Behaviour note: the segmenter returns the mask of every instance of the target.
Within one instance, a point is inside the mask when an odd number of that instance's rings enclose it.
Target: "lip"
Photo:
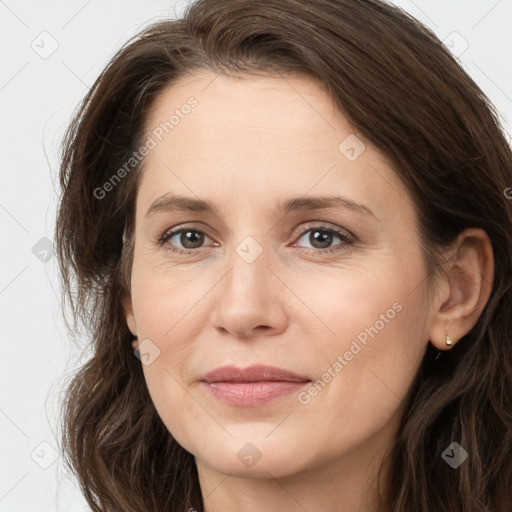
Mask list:
[[[253,365],[243,369],[232,366],[228,366],[220,367],[204,375],[201,380],[208,383],[223,382],[259,382],[263,381],[272,382],[302,382],[311,381],[308,377],[295,374],[289,371],[274,367],[263,365]]]
[[[300,375],[278,368],[262,365],[255,365],[242,369],[231,366],[226,366],[215,369],[202,377],[201,382],[210,394],[220,401],[235,406],[248,407],[262,405],[281,397],[286,396],[298,391],[311,381],[308,377]]]

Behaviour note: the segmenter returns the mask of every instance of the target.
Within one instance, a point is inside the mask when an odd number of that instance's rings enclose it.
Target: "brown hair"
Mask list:
[[[74,320],[73,333],[80,322],[88,328],[93,354],[70,381],[62,413],[62,441],[67,464],[77,475],[83,492],[93,511],[148,512],[204,510],[193,456],[176,443],[156,412],[146,387],[140,363],[134,354],[121,300],[129,294],[133,247],[135,202],[141,166],[137,165],[102,200],[94,193],[119,170],[142,144],[148,112],[158,94],[181,77],[202,69],[228,74],[304,73],[325,84],[341,111],[362,134],[389,157],[414,200],[418,213],[423,251],[432,276],[437,272],[443,251],[465,227],[480,227],[488,233],[494,250],[495,270],[492,294],[475,327],[449,351],[439,354],[430,343],[409,394],[393,453],[386,503],[395,512],[483,511],[508,512],[512,506],[512,213],[505,191],[512,185],[512,153],[493,105],[432,32],[402,10],[377,0],[199,0],[187,8],[182,20],[164,20],[148,27],[114,56],[81,103],[64,139],[60,180],[62,195],[56,228],[56,244],[65,297],[70,301]],[[440,455],[455,440],[470,454],[461,466],[453,470]]]

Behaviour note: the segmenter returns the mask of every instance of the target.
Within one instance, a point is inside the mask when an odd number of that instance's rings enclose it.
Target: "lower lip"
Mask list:
[[[260,381],[258,382],[219,382],[211,383],[203,382],[210,394],[222,402],[235,406],[256,406],[265,404],[278,398],[286,396],[299,391],[310,382],[268,381]]]

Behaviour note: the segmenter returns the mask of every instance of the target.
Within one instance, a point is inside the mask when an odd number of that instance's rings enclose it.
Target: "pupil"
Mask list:
[[[203,239],[203,235],[195,231],[187,231],[182,233],[181,242],[185,248],[191,248],[200,247],[202,243]],[[192,243],[192,247],[188,244]]]
[[[312,232],[310,237],[312,237],[312,238],[311,242],[320,243],[321,247],[319,248],[324,248],[329,247],[332,241],[333,234],[325,231],[321,231],[317,230],[317,231]],[[311,244],[315,247],[314,243]],[[323,235],[321,234],[324,233]]]

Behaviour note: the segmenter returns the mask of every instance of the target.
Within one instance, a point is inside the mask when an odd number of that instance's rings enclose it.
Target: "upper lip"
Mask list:
[[[232,366],[225,366],[217,368],[203,376],[201,380],[208,383],[219,382],[258,382],[262,381],[289,382],[306,382],[310,380],[308,377],[295,374],[286,370],[274,367],[262,365],[253,365],[243,369]]]

